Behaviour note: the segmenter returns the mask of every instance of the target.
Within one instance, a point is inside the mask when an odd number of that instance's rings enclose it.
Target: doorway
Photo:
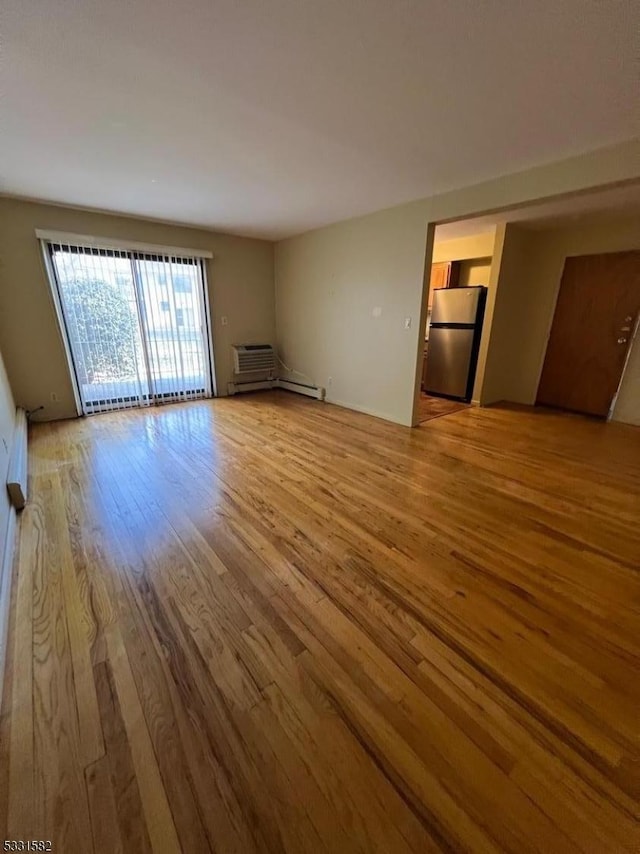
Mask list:
[[[600,417],[607,417],[618,389],[640,309],[640,251],[570,257],[566,259],[536,400],[540,404]]]
[[[87,415],[117,409],[212,396],[212,377],[202,260],[114,249],[47,243],[54,287],[82,412]]]
[[[420,385],[415,419],[420,423],[463,410],[469,405],[474,384],[487,287],[491,266],[490,254],[493,244],[493,233],[467,236],[463,239],[439,240],[440,225],[435,230],[434,250],[430,271],[424,346],[422,353]]]

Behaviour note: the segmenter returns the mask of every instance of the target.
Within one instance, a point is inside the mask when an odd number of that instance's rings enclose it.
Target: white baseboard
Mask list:
[[[11,596],[11,585],[12,581],[16,546],[16,536],[17,520],[15,508],[11,507],[9,513],[4,550],[0,567],[0,709],[2,704],[2,699],[7,649]]]
[[[275,380],[275,387],[290,391],[307,396],[320,400],[324,400],[325,396],[325,389],[323,388],[304,384],[289,380],[281,379]]]
[[[16,410],[14,434],[7,474],[7,489],[11,503],[17,510],[21,510],[26,504],[28,463],[27,452],[28,428],[26,411],[19,406]]]

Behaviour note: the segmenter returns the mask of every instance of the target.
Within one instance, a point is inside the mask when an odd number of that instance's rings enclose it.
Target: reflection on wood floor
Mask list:
[[[399,852],[412,851],[609,852],[638,849],[640,602],[640,430],[534,411],[472,408],[412,430],[281,392],[120,413],[33,427],[30,448],[30,502],[22,518],[2,719],[0,799],[3,839],[51,839],[55,852]]]
[[[432,419],[447,415],[467,409],[469,405],[462,402],[431,396],[421,392],[418,405],[419,422],[423,423]]]

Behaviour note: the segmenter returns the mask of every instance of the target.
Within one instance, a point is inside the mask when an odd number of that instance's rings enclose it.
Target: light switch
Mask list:
[[[378,318],[382,315],[382,309],[380,306],[376,306],[373,308],[372,315],[373,317]]]
[[[228,325],[228,320],[227,316],[221,316],[221,325],[225,326]]]
[[[409,316],[404,318],[404,329],[408,331],[411,327],[412,318]]]

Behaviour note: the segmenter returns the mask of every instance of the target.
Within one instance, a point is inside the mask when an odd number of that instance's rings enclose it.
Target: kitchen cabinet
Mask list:
[[[432,309],[433,295],[436,290],[441,288],[458,287],[460,267],[460,262],[456,261],[436,263],[432,265],[431,270],[428,303],[428,308]]]

